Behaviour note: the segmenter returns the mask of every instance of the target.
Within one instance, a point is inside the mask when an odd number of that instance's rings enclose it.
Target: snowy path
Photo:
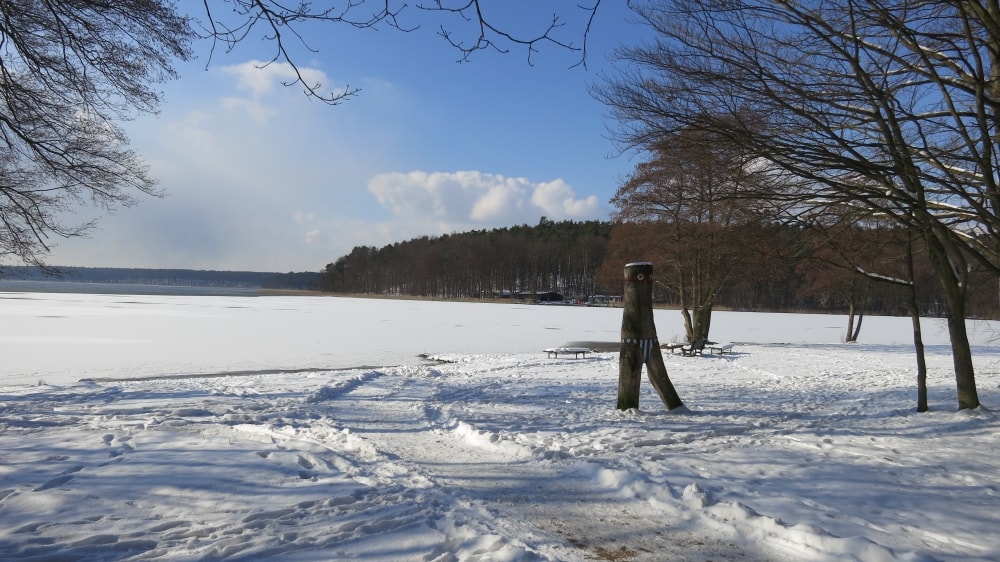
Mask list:
[[[584,559],[628,559],[633,561],[675,559],[747,560],[747,553],[734,543],[718,543],[715,536],[709,538],[689,531],[675,530],[667,518],[649,518],[646,510],[636,510],[620,497],[617,489],[596,490],[592,480],[569,455],[542,455],[544,462],[536,462],[534,450],[519,440],[520,434],[495,433],[463,420],[476,419],[475,408],[467,402],[509,391],[509,377],[493,380],[466,375],[460,381],[450,376],[447,382],[429,385],[427,381],[441,378],[439,369],[424,369],[430,376],[406,378],[388,388],[370,383],[351,391],[350,397],[376,406],[355,410],[358,415],[346,421],[356,434],[376,445],[378,449],[453,495],[492,512],[492,520],[506,523],[497,531],[510,536],[531,537],[536,549],[541,542],[548,547],[539,549],[559,560]],[[558,545],[561,540],[575,546],[579,553]]]

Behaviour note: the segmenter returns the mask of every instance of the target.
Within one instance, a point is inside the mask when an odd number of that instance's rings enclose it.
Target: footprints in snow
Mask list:
[[[73,480],[75,477],[75,473],[85,468],[81,466],[77,466],[70,469],[67,474],[64,474],[52,479],[31,490],[34,492],[39,492],[62,486]]]
[[[108,454],[111,460],[96,466],[101,467],[124,460],[123,455],[135,449],[128,442],[133,438],[128,435],[118,436],[109,433],[102,436],[101,441],[103,445],[110,448]],[[31,489],[32,492],[42,492],[65,486],[74,480],[79,472],[83,471],[87,466],[78,464],[65,469],[56,476]],[[66,455],[52,455],[43,460],[49,463],[66,461],[71,458]],[[0,490],[0,502],[18,491],[15,489]]]
[[[109,451],[109,457],[113,460],[108,463],[101,464],[100,466],[105,466],[111,462],[121,462],[123,455],[134,450],[134,449],[128,442],[133,438],[129,435],[125,435],[117,438],[114,434],[105,434],[102,439],[104,444],[109,447],[113,447]],[[117,440],[118,442],[117,446],[113,446],[113,443]]]

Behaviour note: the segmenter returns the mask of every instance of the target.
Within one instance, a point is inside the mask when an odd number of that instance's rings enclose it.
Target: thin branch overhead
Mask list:
[[[588,42],[595,17],[603,0],[594,0],[591,5],[575,4],[574,9],[579,11],[586,21],[581,31],[574,30],[567,33],[571,37],[577,37],[579,41],[563,38],[560,33],[566,26],[566,20],[557,13],[552,14],[547,26],[539,32],[525,33],[509,30],[504,26],[497,24],[490,16],[482,0],[470,0],[450,3],[445,0],[435,0],[434,4],[417,4],[421,10],[445,12],[457,15],[466,22],[476,28],[477,32],[470,34],[471,39],[462,39],[456,32],[444,25],[440,26],[438,34],[460,53],[460,61],[468,61],[477,52],[484,50],[493,50],[500,53],[508,53],[509,49],[505,44],[515,45],[524,47],[527,53],[527,63],[532,66],[532,56],[539,52],[540,44],[548,44],[580,54],[579,61],[573,65],[586,67]]]
[[[291,6],[276,0],[225,0],[221,3],[226,9],[219,9],[220,3],[202,0],[205,21],[200,24],[200,35],[211,42],[208,65],[221,46],[227,54],[249,39],[260,39],[273,45],[273,52],[267,64],[279,62],[289,64],[297,78],[288,85],[300,85],[307,95],[332,105],[336,105],[357,94],[360,90],[350,87],[327,92],[322,85],[307,81],[300,70],[294,51],[316,52],[302,31],[302,27],[313,24],[338,24],[360,29],[386,27],[403,32],[417,31],[419,24],[408,25],[403,16],[408,5],[404,2],[361,0],[352,0],[338,6],[314,5],[304,1]],[[590,5],[573,4],[564,8],[564,13],[571,13],[573,21],[581,21],[580,26],[567,26],[567,18],[555,12],[539,31],[522,31],[533,23],[534,17],[518,18],[514,23],[503,21],[493,14],[492,7],[500,6],[504,0],[436,0],[432,3],[417,4],[416,8],[423,12],[455,17],[456,25],[442,23],[437,33],[459,52],[459,61],[469,61],[475,53],[486,50],[507,53],[511,46],[524,47],[527,61],[530,66],[543,43],[578,54],[580,59],[573,65],[586,67],[588,42],[594,21],[603,0],[593,0]]]

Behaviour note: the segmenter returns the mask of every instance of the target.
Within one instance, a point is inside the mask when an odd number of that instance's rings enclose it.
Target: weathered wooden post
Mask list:
[[[641,368],[645,363],[650,381],[669,411],[684,406],[668,377],[657,337],[653,316],[652,299],[652,264],[648,262],[638,262],[625,265],[624,276],[625,281],[623,318],[622,323],[618,402],[617,407],[620,411],[639,407]]]

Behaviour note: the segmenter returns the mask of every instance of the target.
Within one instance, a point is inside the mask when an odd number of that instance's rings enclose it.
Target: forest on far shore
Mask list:
[[[900,284],[877,281],[878,276],[894,280],[902,268],[905,232],[901,229],[853,227],[837,233],[817,233],[805,228],[779,224],[763,224],[707,229],[685,224],[688,235],[683,245],[671,244],[666,225],[596,221],[552,221],[543,217],[537,225],[525,225],[436,236],[424,236],[380,247],[360,246],[326,266],[319,276],[319,290],[333,293],[438,298],[443,299],[518,298],[535,301],[535,295],[555,294],[584,303],[595,295],[614,296],[623,293],[623,265],[637,260],[654,263],[654,298],[659,304],[681,305],[682,291],[705,291],[713,308],[754,311],[845,312],[851,309],[866,314],[908,315],[907,292]],[[993,273],[975,272],[969,294],[968,318],[1000,318],[1000,279]],[[946,312],[942,290],[925,255],[918,250],[914,254],[915,283],[923,316],[943,316]],[[876,277],[861,275],[862,266]]]

